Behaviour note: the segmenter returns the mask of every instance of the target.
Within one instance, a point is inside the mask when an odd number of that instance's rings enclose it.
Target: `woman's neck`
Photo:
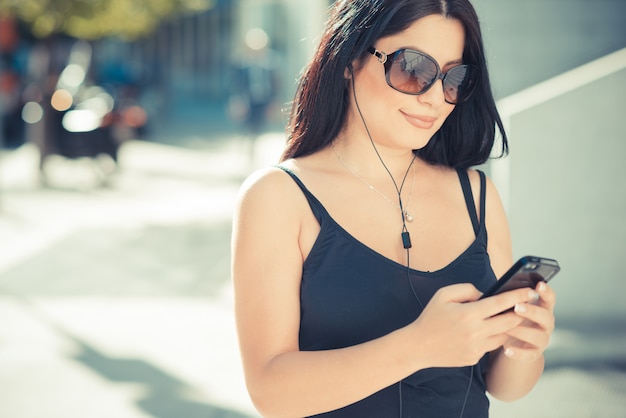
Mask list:
[[[406,149],[394,148],[384,144],[378,143],[371,139],[366,132],[344,130],[338,137],[334,139],[332,146],[333,152],[338,159],[363,176],[375,181],[384,181],[389,178],[389,173],[392,174],[396,182],[401,181],[412,162],[417,165],[423,162],[416,157],[414,162],[414,154],[412,150]]]

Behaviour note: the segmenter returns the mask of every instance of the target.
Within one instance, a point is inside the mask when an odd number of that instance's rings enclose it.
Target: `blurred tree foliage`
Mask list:
[[[111,36],[118,36],[124,39],[134,39],[150,34],[156,27],[160,21],[185,13],[194,13],[208,10],[214,6],[216,0],[0,0],[0,14],[8,14],[29,25],[33,34],[37,37],[44,38],[56,33],[64,33],[76,38],[91,40]]]

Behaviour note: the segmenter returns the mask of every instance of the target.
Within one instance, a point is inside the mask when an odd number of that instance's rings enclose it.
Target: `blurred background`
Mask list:
[[[258,417],[248,400],[239,363],[229,278],[231,215],[238,187],[251,170],[277,162],[284,140],[284,127],[297,76],[313,52],[330,0],[0,0],[0,388],[0,416],[9,418],[46,417],[50,418],[99,417],[135,418]],[[626,306],[622,264],[626,254],[626,137],[624,130],[626,83],[626,2],[622,0],[473,0],[481,20],[494,91],[510,136],[511,156],[482,166],[496,183],[509,214],[516,257],[528,254],[557,258],[563,270],[553,283],[558,293],[557,329],[547,352],[547,371],[531,395],[511,405],[493,401],[493,417],[622,417],[626,408]]]

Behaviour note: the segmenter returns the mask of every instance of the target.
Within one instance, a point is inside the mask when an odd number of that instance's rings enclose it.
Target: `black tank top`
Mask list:
[[[470,282],[483,292],[496,281],[487,252],[487,234],[485,226],[485,175],[480,171],[480,218],[477,214],[467,172],[463,170],[457,170],[476,238],[466,250],[447,266],[437,271],[429,272],[410,269],[376,252],[359,241],[336,223],[323,206],[295,174],[283,167],[279,167],[291,176],[302,190],[321,228],[318,236],[303,266],[300,295],[301,315],[299,334],[299,348],[303,351],[329,350],[351,346],[381,337],[414,321],[422,310],[409,283],[409,279],[420,301],[425,305],[439,288],[456,283]],[[486,354],[476,366],[457,368],[430,368],[421,370],[390,386],[360,401],[337,410],[315,416],[334,418],[391,418],[395,417],[438,418],[459,418],[463,410],[463,417],[479,418],[488,417],[489,402],[485,392],[484,374],[487,360]]]

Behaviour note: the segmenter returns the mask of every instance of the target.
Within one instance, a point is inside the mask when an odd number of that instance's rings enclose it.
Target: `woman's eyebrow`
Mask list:
[[[464,64],[462,59],[457,59],[448,62],[441,67],[448,67],[452,65]]]

